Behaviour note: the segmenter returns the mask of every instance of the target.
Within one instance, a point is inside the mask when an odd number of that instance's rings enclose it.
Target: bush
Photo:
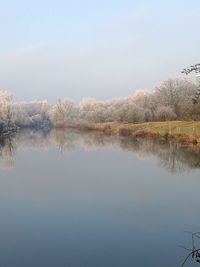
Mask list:
[[[155,118],[159,121],[163,121],[172,120],[176,119],[176,115],[172,109],[171,107],[167,106],[160,106],[162,107],[158,107],[156,111]]]

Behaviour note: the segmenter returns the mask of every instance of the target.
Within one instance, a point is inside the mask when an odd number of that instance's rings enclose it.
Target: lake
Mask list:
[[[189,252],[179,246],[192,248],[191,232],[200,231],[200,214],[199,210],[200,202],[200,150],[164,142],[149,140],[135,140],[129,137],[108,136],[97,132],[79,132],[74,130],[45,132],[29,130],[22,130],[9,140],[2,141],[0,152],[0,267],[49,267],[53,266],[68,267],[176,267],[180,266]],[[189,259],[184,266],[196,266],[195,259]],[[198,237],[194,246],[198,248]]]

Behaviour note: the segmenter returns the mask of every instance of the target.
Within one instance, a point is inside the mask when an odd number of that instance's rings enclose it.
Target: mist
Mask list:
[[[178,0],[175,5],[171,0],[166,4],[156,1],[152,1],[151,5],[146,1],[140,2],[120,1],[105,3],[96,2],[92,4],[88,0],[84,4],[81,0],[74,4],[61,1],[54,11],[53,1],[41,3],[37,1],[26,3],[12,4],[16,1],[9,1],[2,6],[1,19],[5,27],[1,26],[3,42],[0,46],[0,89],[12,91],[15,99],[20,100],[46,99],[54,104],[58,99],[66,97],[72,98],[78,101],[88,96],[102,100],[123,96],[132,95],[137,89],[146,89],[150,90],[169,77],[179,77],[181,69],[200,60],[198,54],[200,38],[197,34],[194,26],[200,21],[197,12],[199,4],[196,0],[189,5]],[[4,14],[12,15],[9,20]],[[8,10],[11,3],[12,9]]]

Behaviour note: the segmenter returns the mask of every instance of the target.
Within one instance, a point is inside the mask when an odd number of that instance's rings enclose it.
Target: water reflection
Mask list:
[[[6,138],[6,139],[0,141],[0,168],[3,170],[10,170],[14,168],[14,164],[15,156],[16,149],[14,140],[10,138]]]
[[[120,149],[131,153],[141,160],[145,160],[151,156],[155,156],[158,160],[158,164],[162,167],[166,169],[171,173],[181,173],[200,168],[200,148],[194,147],[186,147],[168,142],[164,142],[152,140],[137,140],[131,137],[108,136],[100,132],[94,132],[70,130],[62,131],[64,130],[53,130],[49,132],[29,130],[20,130],[14,137],[1,140],[0,145],[0,168],[6,170],[10,170],[14,168],[15,157],[18,149],[47,149],[53,146],[57,148],[61,153],[65,153],[70,152],[76,149],[79,145],[86,150],[95,150],[105,148]]]

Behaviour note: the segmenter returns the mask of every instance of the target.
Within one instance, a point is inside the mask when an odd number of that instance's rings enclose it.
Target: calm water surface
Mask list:
[[[21,131],[13,139],[1,144],[0,152],[0,267],[52,267],[141,267],[179,267],[189,252],[179,247],[179,244],[192,249],[191,234],[185,231],[195,232],[200,230],[200,151],[184,147],[179,147],[169,144],[150,141],[137,141],[130,138],[111,137],[98,133],[80,133],[73,131],[54,131],[47,133],[28,131]],[[184,266],[196,266],[195,261],[190,258]]]

